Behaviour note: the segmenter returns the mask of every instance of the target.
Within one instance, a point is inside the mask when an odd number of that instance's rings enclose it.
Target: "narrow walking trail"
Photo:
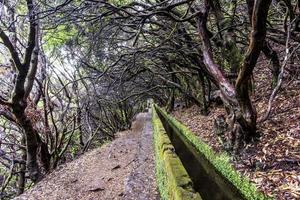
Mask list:
[[[141,113],[137,115],[136,120],[133,124],[131,130],[118,133],[116,139],[110,143],[83,155],[78,159],[64,165],[49,175],[30,190],[15,199],[22,200],[37,200],[42,199],[49,200],[70,199],[87,200],[100,199],[107,200],[112,199],[153,200],[159,199],[159,195],[156,187],[155,176],[155,169],[153,148],[152,141],[152,127],[149,113]]]

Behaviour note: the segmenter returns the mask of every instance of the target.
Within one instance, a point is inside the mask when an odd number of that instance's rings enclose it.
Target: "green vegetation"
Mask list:
[[[73,26],[69,25],[58,25],[56,29],[52,29],[52,30],[46,32],[44,36],[44,41],[45,39],[46,43],[44,46],[46,50],[51,50],[54,48],[58,48],[60,47],[72,39],[77,33],[77,31]]]
[[[189,142],[195,147],[200,154],[204,155],[207,160],[214,166],[217,172],[218,172],[235,186],[241,193],[246,199],[253,200],[257,200],[272,199],[257,191],[255,186],[248,179],[244,177],[238,172],[237,172],[229,162],[230,158],[228,155],[224,153],[219,155],[214,152],[212,148],[200,139],[184,125],[176,120],[176,119],[169,115],[163,110],[156,106],[154,107],[161,113],[171,126],[173,126],[179,130],[180,134],[184,135]]]
[[[158,186],[161,196],[162,200],[177,199],[192,199],[201,199],[200,195],[194,191],[191,180],[177,155],[175,154],[174,149],[169,138],[166,133],[161,122],[153,108],[152,117],[152,121],[154,133],[154,146],[155,150],[156,170],[156,175]]]

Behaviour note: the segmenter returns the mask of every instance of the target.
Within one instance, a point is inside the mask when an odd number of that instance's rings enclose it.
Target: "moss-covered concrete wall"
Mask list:
[[[221,178],[217,177],[215,173],[211,173],[214,171],[233,186],[230,187],[234,187],[236,191],[242,195],[242,199],[255,200],[259,200],[270,199],[263,194],[257,191],[256,187],[246,178],[242,177],[242,175],[233,168],[229,161],[230,157],[226,154],[216,154],[209,145],[208,145],[201,140],[185,126],[169,115],[163,110],[155,105],[155,108],[161,118],[163,122],[169,124],[165,128],[169,129],[168,132],[172,132],[178,134],[190,150],[192,149],[197,151],[199,157],[203,157],[208,162],[211,169],[208,169],[208,165],[204,166],[205,170],[211,175],[212,174],[216,177],[213,177],[214,181]],[[217,180],[218,184],[224,184]]]
[[[167,200],[201,200],[200,195],[193,188],[193,183],[181,162],[179,158],[176,154],[173,146],[159,118],[155,110],[152,108],[152,119],[154,134],[154,146],[155,150],[156,170],[156,175],[158,186],[162,199]]]

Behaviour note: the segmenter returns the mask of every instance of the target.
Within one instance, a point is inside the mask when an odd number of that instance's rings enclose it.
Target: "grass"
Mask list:
[[[179,130],[180,134],[184,135],[189,142],[196,148],[199,153],[203,154],[208,161],[215,167],[216,171],[224,177],[236,187],[246,199],[251,200],[258,200],[273,199],[266,196],[262,193],[258,191],[254,184],[251,183],[248,178],[244,177],[237,171],[234,168],[230,163],[230,157],[225,153],[217,155],[213,150],[213,149],[199,138],[184,125],[176,120],[176,119],[169,115],[163,110],[155,105],[155,107],[159,113],[160,112],[168,122],[171,125]]]

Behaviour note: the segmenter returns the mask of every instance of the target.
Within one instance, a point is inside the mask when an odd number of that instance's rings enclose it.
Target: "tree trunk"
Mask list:
[[[280,63],[277,52],[273,50],[269,43],[266,41],[264,41],[263,44],[262,50],[265,55],[272,63],[272,83],[272,87],[275,87],[277,82],[277,78],[280,72]],[[248,13],[250,21],[250,23],[252,22],[252,18],[254,6],[255,1],[253,0],[247,0]]]
[[[37,153],[38,143],[37,136],[37,132],[34,128],[30,119],[26,116],[24,112],[25,108],[17,109],[15,109],[16,107],[17,106],[13,107],[13,112],[16,118],[19,125],[24,129],[27,146],[27,168],[29,175],[29,176],[34,182],[38,181],[39,175],[39,170],[37,160]]]
[[[39,136],[40,135],[37,135],[37,139],[39,148],[38,159],[39,157],[40,162],[46,173],[50,171],[51,167],[51,156],[48,149],[47,143],[44,143]]]
[[[170,94],[167,105],[168,109],[168,112],[172,112],[174,110],[175,102],[175,88],[172,88]]]
[[[25,187],[25,183],[26,179],[25,177],[26,165],[22,163],[20,163],[20,171],[17,184],[17,195],[21,195],[24,191]],[[25,149],[21,149],[21,151],[22,157],[21,155],[22,160],[26,160],[26,151]],[[20,144],[25,146],[26,140],[25,142],[25,138],[26,137],[22,136],[21,142],[22,143]]]
[[[0,28],[0,37],[5,47],[9,50],[13,64],[17,74],[10,100],[9,105],[16,119],[16,122],[24,129],[27,146],[27,168],[29,173],[29,177],[35,182],[38,180],[39,174],[39,170],[37,160],[38,134],[34,127],[30,118],[26,116],[25,110],[27,106],[27,102],[26,101],[32,89],[35,78],[38,62],[39,45],[38,42],[39,33],[38,28],[38,22],[36,12],[36,7],[32,0],[26,0],[29,21],[28,32],[27,45],[23,56],[23,62],[20,58],[19,52],[15,44],[15,36],[12,41],[7,34]]]
[[[226,18],[223,14],[219,0],[211,1],[213,0],[207,0],[207,5],[212,11],[217,21],[216,23],[217,23],[219,34],[218,33],[219,38],[214,39],[217,44],[221,47],[222,56],[228,63],[231,74],[237,75],[242,59],[242,56],[239,48],[236,43],[236,36],[233,28],[231,28],[234,24],[234,14],[232,18]],[[229,10],[229,12],[234,13],[236,12],[236,6],[237,2],[233,1]],[[234,83],[234,78],[230,81]],[[220,31],[223,30],[225,31]]]
[[[256,135],[256,122],[257,116],[256,111],[250,99],[249,88],[250,79],[260,53],[266,34],[266,25],[267,15],[271,0],[257,0],[255,3],[252,18],[252,31],[250,39],[250,44],[246,53],[244,62],[240,70],[239,75],[236,81],[236,88],[225,77],[219,65],[215,63],[212,52],[207,28],[206,24],[208,15],[208,10],[209,6],[208,4],[204,13],[200,13],[197,22],[200,35],[203,43],[202,47],[204,62],[208,72],[212,77],[219,88],[221,92],[220,96],[228,113],[227,120],[228,126],[231,133],[232,145],[237,150],[241,145],[241,141],[248,141]]]
[[[271,3],[271,0],[256,0],[254,6],[252,14],[252,29],[249,46],[245,56],[244,62],[239,73],[236,83],[237,99],[241,107],[242,114],[247,126],[248,132],[245,136],[247,141],[251,138],[256,135],[256,122],[257,116],[256,111],[250,99],[249,90],[249,85],[250,87],[252,73],[256,64],[264,43],[266,35],[266,26],[269,7]]]
[[[205,79],[203,73],[199,70],[198,69],[199,78],[201,82],[201,93],[203,106],[203,110],[202,114],[207,115],[208,113],[208,107],[206,97]]]
[[[268,44],[265,40],[262,51],[265,55],[272,63],[272,70],[271,68],[272,74],[272,88],[274,88],[277,84],[277,79],[280,72],[280,62],[276,51],[275,51],[271,48],[270,44]]]

